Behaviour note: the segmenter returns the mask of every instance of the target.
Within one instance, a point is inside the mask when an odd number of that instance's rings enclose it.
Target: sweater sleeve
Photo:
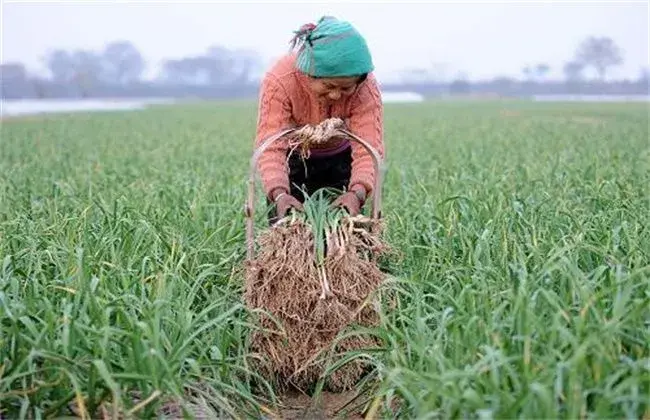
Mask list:
[[[385,154],[383,138],[383,105],[380,90],[376,79],[371,75],[361,87],[352,105],[348,124],[351,131],[364,140],[378,152],[379,156],[383,159]],[[372,194],[375,177],[373,160],[371,154],[358,142],[352,141],[352,164],[349,188],[359,184],[364,186],[368,194]]]
[[[291,108],[289,98],[283,88],[273,74],[268,74],[261,80],[255,145],[256,149],[269,137],[285,129],[293,126]],[[286,161],[287,143],[285,138],[281,138],[272,143],[258,158],[257,167],[265,193],[268,197],[274,189],[281,187],[289,191],[289,182]]]

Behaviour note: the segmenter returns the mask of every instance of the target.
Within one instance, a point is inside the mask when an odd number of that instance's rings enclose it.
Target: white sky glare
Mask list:
[[[372,50],[378,77],[386,79],[407,68],[436,68],[448,79],[462,72],[473,80],[501,76],[522,77],[522,68],[528,64],[546,63],[551,66],[550,78],[563,78],[562,65],[570,59],[581,40],[590,35],[609,36],[623,49],[625,63],[607,72],[611,78],[637,78],[641,68],[649,66],[649,1],[574,2],[567,1],[397,2],[288,2],[148,1],[19,1],[2,0],[2,63],[22,61],[30,71],[43,72],[42,58],[49,49],[102,49],[109,41],[128,39],[143,53],[152,74],[163,59],[202,53],[210,45],[256,49],[268,61],[287,51],[292,32],[305,22],[315,22],[321,15],[332,15],[352,22],[366,38]]]

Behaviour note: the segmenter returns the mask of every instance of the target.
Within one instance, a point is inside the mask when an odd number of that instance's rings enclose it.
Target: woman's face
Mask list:
[[[359,83],[362,79],[359,77],[343,77],[339,78],[310,78],[310,85],[313,92],[319,97],[328,102],[334,102],[351,95],[354,93]]]

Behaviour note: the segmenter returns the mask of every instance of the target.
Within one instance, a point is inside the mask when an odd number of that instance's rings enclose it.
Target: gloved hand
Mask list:
[[[272,198],[276,205],[277,215],[278,219],[285,217],[288,211],[293,208],[299,211],[303,211],[304,209],[303,204],[294,197],[288,193],[284,190],[275,190]]]
[[[355,216],[359,214],[363,205],[365,201],[366,193],[365,189],[358,189],[354,191],[349,191],[340,195],[332,204],[333,206],[338,207],[342,207],[346,209],[350,216]]]

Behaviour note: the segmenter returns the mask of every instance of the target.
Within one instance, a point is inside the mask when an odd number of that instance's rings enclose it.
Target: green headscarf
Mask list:
[[[362,75],[374,70],[372,58],[366,42],[362,35],[348,22],[339,20],[333,17],[325,16],[320,19],[316,25],[310,24],[304,25],[297,31],[293,41],[294,46],[299,42],[301,43],[296,62],[297,68],[304,73],[316,77],[346,77]]]

